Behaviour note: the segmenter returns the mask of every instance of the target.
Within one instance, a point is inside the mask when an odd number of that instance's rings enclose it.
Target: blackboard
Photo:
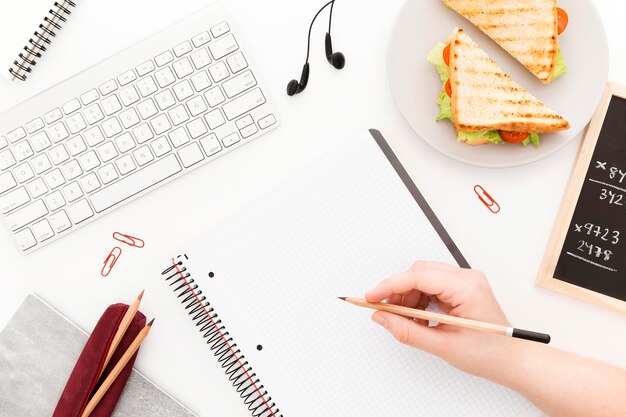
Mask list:
[[[626,313],[626,87],[609,83],[607,91],[582,143],[548,249],[537,281],[539,285],[618,310]]]

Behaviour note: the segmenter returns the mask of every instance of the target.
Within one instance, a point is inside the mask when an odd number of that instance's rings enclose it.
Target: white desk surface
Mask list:
[[[37,293],[85,329],[91,329],[106,306],[115,302],[131,302],[143,287],[147,290],[141,309],[149,316],[158,316],[155,326],[135,366],[201,416],[223,415],[244,416],[249,415],[189,322],[159,275],[172,254],[194,242],[233,215],[252,206],[255,200],[288,180],[344,139],[373,126],[381,130],[472,266],[485,271],[509,319],[518,326],[550,332],[555,347],[626,367],[626,316],[535,287],[533,283],[577,151],[578,140],[556,155],[526,167],[494,170],[467,166],[437,153],[411,131],[395,105],[387,82],[386,59],[387,39],[403,0],[372,1],[346,0],[337,1],[333,33],[334,47],[347,55],[347,68],[338,72],[325,62],[323,54],[324,18],[314,29],[310,83],[305,93],[293,99],[283,93],[288,80],[299,77],[305,53],[306,30],[314,12],[323,4],[321,0],[230,0],[225,3],[254,50],[252,54],[266,90],[277,107],[283,126],[241,149],[179,179],[26,257],[18,253],[5,230],[0,235],[0,329],[30,291]],[[81,17],[72,18],[69,28],[61,33],[33,75],[31,82],[23,85],[0,81],[0,111],[18,103],[54,79],[60,80],[210,3],[203,0],[170,1],[154,0],[84,2],[80,0]],[[610,80],[626,84],[626,31],[623,24],[626,7],[622,2],[594,0],[604,20],[611,51]],[[114,244],[110,234],[117,230],[146,239],[146,248],[138,251],[127,247],[113,272],[106,280],[99,275],[102,262]],[[498,216],[489,213],[477,200],[471,187],[480,183],[501,203],[503,210]]]

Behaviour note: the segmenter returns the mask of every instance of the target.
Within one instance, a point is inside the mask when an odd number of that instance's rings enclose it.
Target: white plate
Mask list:
[[[437,150],[450,157],[469,164],[487,167],[513,167],[533,162],[553,154],[579,135],[588,123],[597,108],[607,80],[609,59],[607,42],[602,21],[590,0],[560,0],[559,5],[569,13],[569,25],[559,39],[560,45],[570,71],[550,85],[544,85],[517,61],[463,17],[443,5],[441,0],[407,0],[398,17],[391,35],[388,51],[388,72],[393,94],[403,115],[418,135]],[[463,28],[512,78],[569,121],[572,127],[564,132],[541,135],[541,147],[502,144],[498,145],[470,146],[456,142],[456,134],[453,124],[448,121],[435,122],[439,107],[435,103],[440,93],[442,84],[435,68],[425,59],[437,42],[445,42],[455,27]]]

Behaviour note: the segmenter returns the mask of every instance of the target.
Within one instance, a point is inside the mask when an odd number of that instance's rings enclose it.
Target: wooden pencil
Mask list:
[[[139,306],[143,296],[145,290],[142,291],[133,303],[130,305],[122,319],[107,353],[104,363],[100,372],[100,378],[103,373],[124,336],[139,309]]]
[[[443,324],[481,331],[543,343],[550,343],[550,335],[511,327],[458,317],[396,305],[385,303],[370,303],[363,299],[350,297],[338,297],[342,300],[354,305],[371,309],[388,312],[407,317],[437,322]]]
[[[113,383],[114,382],[135,353],[139,348],[151,329],[154,319],[152,319],[139,333],[107,377],[88,403],[81,417],[88,417],[93,411]]]

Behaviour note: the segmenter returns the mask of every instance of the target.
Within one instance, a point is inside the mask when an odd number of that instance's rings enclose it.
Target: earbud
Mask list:
[[[340,52],[333,53],[332,42],[331,35],[327,31],[325,41],[325,49],[326,57],[329,63],[335,68],[339,70],[345,67],[345,56]]]
[[[308,83],[309,75],[309,64],[308,62],[304,65],[303,69],[299,83],[296,79],[291,80],[288,84],[287,89],[287,94],[290,96],[301,93],[306,87]]]

